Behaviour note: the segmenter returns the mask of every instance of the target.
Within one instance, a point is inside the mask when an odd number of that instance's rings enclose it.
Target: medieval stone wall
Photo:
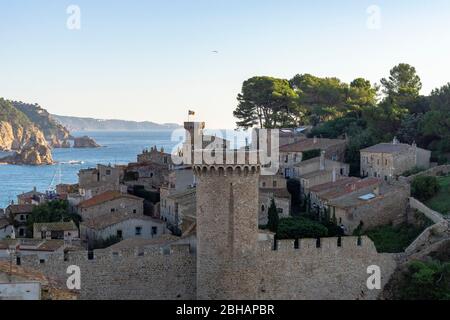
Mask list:
[[[111,249],[99,250],[95,251],[92,261],[88,259],[88,252],[84,251],[76,252],[71,252],[65,255],[61,254],[53,254],[43,264],[37,256],[26,256],[21,258],[23,267],[41,271],[47,276],[52,278],[64,285],[68,278],[67,267],[71,265],[79,266],[81,270],[81,284],[80,299],[87,300],[171,300],[184,299],[191,300],[196,298],[196,259],[194,254],[190,253],[189,246],[182,245],[164,249],[155,247],[151,248],[123,250],[114,253]]]

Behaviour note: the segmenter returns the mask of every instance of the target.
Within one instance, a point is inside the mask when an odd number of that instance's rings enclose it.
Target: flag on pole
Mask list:
[[[189,110],[188,113],[189,116],[195,116],[195,112],[191,110]]]

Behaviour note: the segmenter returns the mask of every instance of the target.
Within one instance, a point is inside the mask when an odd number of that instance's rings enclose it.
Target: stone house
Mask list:
[[[327,159],[325,155],[325,151],[322,151],[320,157],[314,158],[295,164],[293,170],[293,178],[294,178],[300,181],[302,192],[305,196],[309,193],[309,189],[315,186],[330,182],[334,182],[348,176],[349,172],[349,165],[338,161]]]
[[[362,230],[370,229],[375,227],[394,223],[394,224],[403,222],[406,218],[409,203],[410,191],[409,185],[381,183],[378,187],[376,185],[371,192],[363,188],[363,189],[349,193],[337,198],[330,200],[327,205],[330,214],[336,217],[338,224],[342,225],[346,234],[351,235],[361,224]]]
[[[337,139],[310,138],[306,138],[292,144],[284,145],[279,148],[280,158],[280,169],[284,176],[288,178],[292,178],[294,174],[294,166],[303,161],[303,153],[310,151],[325,151],[325,158],[336,161],[343,161],[347,144],[347,140]]]
[[[180,192],[171,193],[169,189],[161,189],[161,198],[160,207],[161,219],[167,222],[169,229],[176,233],[183,230],[184,216],[195,216],[194,212],[196,211],[196,188],[191,188],[184,191]]]
[[[82,218],[83,220],[87,220],[116,213],[143,215],[144,205],[143,206],[144,199],[128,194],[123,194],[117,191],[108,191],[82,202],[78,206],[78,213]]]
[[[32,191],[24,193],[21,194],[17,196],[17,200],[19,205],[23,205],[27,204],[38,205],[47,202],[47,194],[43,193],[37,191],[36,187],[34,187]]]
[[[63,240],[69,242],[75,240],[79,240],[79,232],[78,228],[73,221],[68,222],[64,222],[44,223],[37,223],[33,224],[33,239],[59,240]]]
[[[321,209],[325,208],[327,203],[326,204],[326,199],[328,195],[342,190],[347,187],[357,183],[361,179],[354,177],[344,177],[338,180],[318,185],[311,187],[308,191],[308,195],[311,207],[317,207]]]
[[[161,187],[168,178],[169,174],[169,169],[167,165],[151,162],[144,163],[130,163],[127,167],[125,173],[124,180],[124,184],[130,187],[138,186],[142,186],[148,191],[157,190],[161,188]]]
[[[10,253],[8,250],[13,246],[17,249],[16,258],[16,264],[19,265],[21,264],[21,258],[28,256],[37,255],[39,259],[39,264],[44,264],[51,255],[58,252],[63,253],[65,249],[72,248],[70,249],[80,248],[76,247],[67,246],[63,240],[30,239],[19,239],[17,240],[6,240],[0,241],[0,260],[7,258],[10,258]]]
[[[164,183],[165,187],[169,188],[173,192],[179,192],[184,191],[195,186],[195,177],[192,170],[191,166],[177,166],[170,171],[165,182]]]
[[[260,209],[258,222],[260,226],[267,225],[268,221],[268,212],[273,198],[278,212],[279,218],[286,218],[290,217],[291,203],[291,195],[287,189],[275,188],[265,188],[259,190],[259,207]]]
[[[361,149],[361,156],[360,160],[361,164],[361,177],[376,177],[388,181],[394,180],[405,172],[416,167],[427,169],[430,167],[430,163],[431,151],[420,148],[415,144],[411,145],[399,143],[398,139],[394,139],[392,143],[381,143],[365,149]]]
[[[5,215],[11,220],[15,221],[15,232],[16,236],[22,238],[27,236],[28,229],[27,224],[28,219],[32,212],[35,206],[30,204],[16,205],[12,204],[5,209]]]
[[[164,148],[161,148],[159,152],[156,146],[149,149],[143,150],[143,152],[137,156],[137,163],[140,164],[147,163],[149,162],[158,164],[166,167],[169,169],[173,164],[172,159],[172,155],[164,152]]]
[[[291,203],[292,199],[290,194],[287,189],[287,180],[281,175],[261,175],[259,179],[259,225],[266,225],[268,222],[268,211],[270,207],[272,199],[274,200],[277,208],[278,212],[280,218],[286,218],[290,216],[291,212]]]
[[[80,170],[78,174],[79,178],[78,188],[79,190],[79,194],[85,199],[89,199],[104,192],[109,191],[124,191],[120,184],[120,182],[123,177],[123,167],[116,167],[100,165],[97,165],[97,168],[93,168]]]
[[[14,227],[13,227],[5,216],[0,215],[0,240],[1,240],[5,239],[14,235]]]
[[[80,227],[80,232],[82,240],[90,245],[92,245],[94,241],[102,239],[105,240],[111,237],[116,237],[123,240],[133,238],[146,239],[150,239],[158,237],[166,233],[166,225],[163,221],[146,216],[137,214],[129,214],[120,212],[116,212],[111,214],[101,216],[81,222]]]

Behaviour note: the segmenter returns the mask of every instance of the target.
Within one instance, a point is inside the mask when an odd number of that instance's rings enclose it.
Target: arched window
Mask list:
[[[261,207],[261,211],[264,212],[265,211],[265,207],[263,204]]]

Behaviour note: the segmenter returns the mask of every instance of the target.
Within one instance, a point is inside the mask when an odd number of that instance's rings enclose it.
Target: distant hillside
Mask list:
[[[27,116],[29,120],[43,132],[47,141],[53,146],[58,147],[64,141],[72,138],[69,131],[63,126],[52,118],[50,114],[47,111],[37,104],[31,104],[15,101],[11,101],[12,105],[18,110]]]
[[[105,120],[90,118],[85,118],[65,116],[52,115],[52,117],[62,125],[67,128],[71,131],[142,131],[155,130],[172,129],[176,129],[180,127],[178,124],[159,124],[151,122],[140,122],[120,120]]]

